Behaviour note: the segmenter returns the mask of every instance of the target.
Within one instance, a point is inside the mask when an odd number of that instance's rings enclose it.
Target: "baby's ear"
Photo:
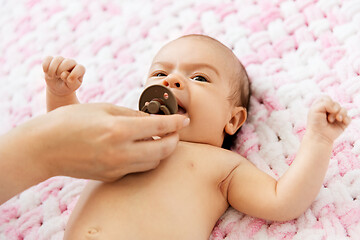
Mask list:
[[[225,126],[225,132],[230,135],[231,135],[235,134],[238,129],[243,125],[247,118],[247,112],[245,108],[243,107],[235,107],[232,111],[230,120],[228,122]]]

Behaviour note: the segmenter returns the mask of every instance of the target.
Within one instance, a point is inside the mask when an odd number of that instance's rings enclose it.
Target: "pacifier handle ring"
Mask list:
[[[165,115],[170,115],[171,114],[169,110],[165,105],[161,105],[160,108],[161,111],[164,112]]]

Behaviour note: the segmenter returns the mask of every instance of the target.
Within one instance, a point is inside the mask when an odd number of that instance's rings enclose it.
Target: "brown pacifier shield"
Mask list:
[[[178,109],[178,105],[174,94],[170,90],[170,89],[162,85],[151,85],[144,90],[141,95],[139,101],[139,110],[149,113],[154,114],[162,114],[166,115],[173,114],[177,113]]]

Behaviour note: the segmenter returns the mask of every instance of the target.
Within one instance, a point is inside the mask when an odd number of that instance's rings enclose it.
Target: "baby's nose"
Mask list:
[[[164,79],[163,84],[165,86],[172,88],[180,89],[180,90],[184,88],[184,82],[178,77],[169,75],[168,77]]]

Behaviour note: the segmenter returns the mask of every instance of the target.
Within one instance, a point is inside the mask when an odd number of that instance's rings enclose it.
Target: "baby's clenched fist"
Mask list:
[[[43,70],[45,74],[45,78],[47,85],[48,90],[54,94],[60,96],[65,96],[70,94],[76,91],[80,86],[82,82],[84,74],[85,74],[85,70],[84,66],[77,64],[75,60],[70,59],[66,59],[60,56],[54,57],[49,56],[44,59],[42,66],[43,66]]]
[[[324,96],[314,102],[312,106],[309,111],[308,117],[308,121],[307,130],[312,134],[314,134],[329,142],[332,143],[345,129],[351,122],[351,118],[347,114],[347,110],[339,105],[341,104],[334,101],[328,96]]]

